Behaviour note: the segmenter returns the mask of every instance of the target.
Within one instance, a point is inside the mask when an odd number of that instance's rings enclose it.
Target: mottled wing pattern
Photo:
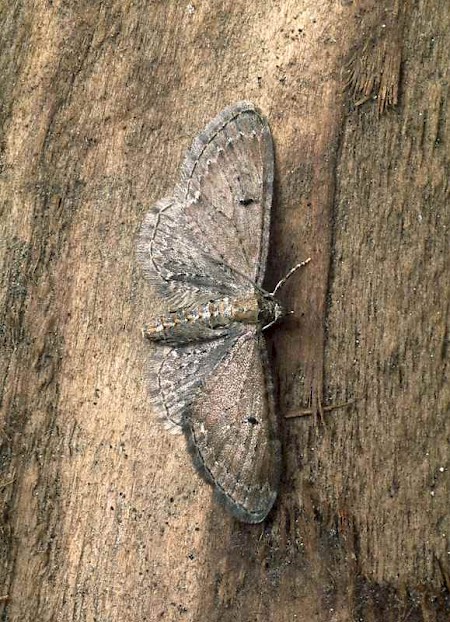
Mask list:
[[[193,403],[185,423],[189,443],[195,462],[203,476],[214,485],[219,496],[235,517],[246,522],[255,523],[262,521],[270,510],[276,497],[279,479],[281,454],[273,398],[273,393],[267,368],[267,357],[264,338],[255,327],[247,327],[245,334],[240,336],[206,381],[198,398]]]
[[[187,155],[182,167],[182,179],[175,192],[175,196],[183,203],[196,238],[208,246],[210,254],[245,276],[253,283],[262,284],[267,257],[274,172],[273,144],[268,124],[251,103],[243,101],[226,108],[198,135]]]
[[[222,111],[196,138],[182,165],[180,183],[176,186],[173,197],[163,199],[147,215],[141,230],[138,246],[138,254],[147,276],[174,305],[186,306],[206,297],[214,298],[251,291],[254,283],[262,285],[267,255],[273,182],[273,147],[268,124],[250,102],[240,102]]]
[[[249,288],[249,282],[239,274],[235,274],[228,265],[222,263],[210,254],[207,244],[200,245],[187,215],[184,205],[174,198],[161,199],[146,215],[140,232],[138,246],[138,255],[145,274],[150,282],[165,298],[174,307],[183,307],[226,296],[232,296]]]
[[[150,359],[148,367],[149,390],[152,403],[157,415],[163,419],[166,427],[173,433],[178,433],[182,431],[182,426],[195,398],[197,398],[208,377],[215,372],[218,365],[227,355],[238,335],[244,331],[244,326],[231,326],[227,335],[213,340],[180,346],[159,346],[155,348]]]

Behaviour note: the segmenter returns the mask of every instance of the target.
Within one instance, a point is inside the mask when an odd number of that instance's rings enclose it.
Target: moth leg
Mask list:
[[[278,318],[272,321],[268,324],[262,327],[261,331],[265,331],[271,327],[273,325],[278,322]],[[292,313],[294,312],[289,312]]]

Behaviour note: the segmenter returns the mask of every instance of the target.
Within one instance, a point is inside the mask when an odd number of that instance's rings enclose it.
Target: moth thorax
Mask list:
[[[235,320],[241,322],[254,324],[258,323],[259,306],[256,294],[251,293],[249,294],[232,300],[232,315]]]

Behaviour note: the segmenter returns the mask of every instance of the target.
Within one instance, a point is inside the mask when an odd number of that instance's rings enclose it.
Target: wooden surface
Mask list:
[[[238,0],[75,2],[16,2],[0,3],[0,173],[1,235],[2,417],[0,460],[0,612],[5,622],[206,620],[261,621],[441,621],[450,616],[448,307],[449,295],[449,83],[450,11],[447,0],[372,2],[292,0],[251,3]],[[311,255],[313,261],[286,286],[282,298],[297,314],[272,334],[270,344],[281,415],[355,399],[353,406],[320,416],[283,421],[284,475],[278,503],[264,525],[239,525],[212,502],[211,490],[195,474],[181,438],[168,435],[154,422],[143,379],[148,348],[139,333],[146,318],[162,306],[145,283],[135,259],[135,237],[146,209],[173,187],[184,151],[197,132],[224,106],[245,97],[259,106],[270,121],[276,148],[276,191],[267,286],[273,285],[293,264]]]

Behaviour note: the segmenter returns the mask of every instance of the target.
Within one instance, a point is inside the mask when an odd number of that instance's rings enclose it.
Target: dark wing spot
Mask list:
[[[250,205],[250,204],[254,203],[254,200],[251,198],[246,198],[244,199],[240,199],[239,202],[241,205],[246,206]]]
[[[251,416],[247,418],[247,420],[250,424],[254,425],[259,424],[259,422],[255,417]]]

